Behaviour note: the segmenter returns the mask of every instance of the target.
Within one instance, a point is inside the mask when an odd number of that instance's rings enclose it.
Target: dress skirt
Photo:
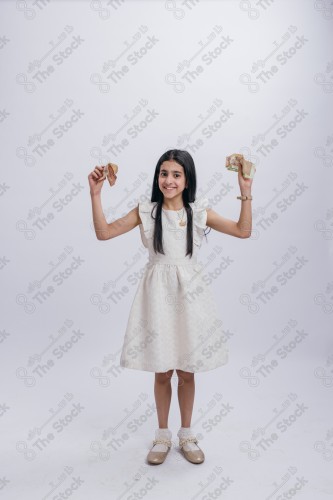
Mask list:
[[[164,255],[160,253],[155,254],[153,247],[154,220],[151,213],[156,203],[148,200],[139,204],[141,240],[149,253],[149,258],[135,294],[129,315],[120,360],[120,366],[128,368],[154,372],[165,372],[171,369],[178,369],[189,372],[199,372],[211,370],[224,365],[228,362],[228,354],[227,339],[223,332],[222,321],[218,313],[217,306],[210,283],[205,279],[204,266],[198,263],[197,254],[200,247],[206,225],[208,199],[202,199],[190,204],[193,211],[193,257],[186,256],[186,226],[179,226],[178,211],[162,209],[162,223]]]

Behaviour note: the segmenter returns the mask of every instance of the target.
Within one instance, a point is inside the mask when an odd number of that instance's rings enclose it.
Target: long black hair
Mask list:
[[[187,215],[187,247],[186,256],[189,255],[192,257],[193,251],[193,211],[189,203],[195,202],[196,188],[196,184],[197,186],[195,165],[192,156],[186,150],[172,149],[165,152],[158,160],[155,170],[152,189],[151,202],[157,202],[157,204],[153,207],[151,215],[155,221],[155,225],[153,241],[153,246],[155,253],[159,252],[160,253],[165,254],[162,241],[162,224],[161,220],[162,212],[162,207],[164,196],[159,187],[158,180],[161,166],[164,161],[174,161],[181,165],[184,169],[186,186],[182,193],[183,202]],[[152,214],[155,208],[155,216]]]

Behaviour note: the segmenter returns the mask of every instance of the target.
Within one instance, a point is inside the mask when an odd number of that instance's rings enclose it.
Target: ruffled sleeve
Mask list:
[[[202,238],[203,238],[206,227],[207,217],[207,213],[206,209],[211,207],[208,198],[201,198],[190,204],[192,208],[193,212],[193,240],[196,245],[200,247],[202,242]]]
[[[138,204],[140,218],[142,222],[139,226],[140,228],[141,239],[144,246],[148,249],[148,240],[153,238],[154,224],[155,222],[151,215],[153,207],[157,203],[153,202],[147,199],[146,200]]]

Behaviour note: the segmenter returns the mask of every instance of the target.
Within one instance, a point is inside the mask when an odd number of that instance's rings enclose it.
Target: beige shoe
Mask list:
[[[151,449],[147,456],[147,460],[149,464],[153,464],[155,465],[160,464],[164,462],[168,453],[170,450],[172,443],[171,445],[171,440],[163,438],[158,438],[153,441],[153,447],[157,444],[163,444],[167,446],[168,448],[165,452],[161,451],[152,451]]]
[[[197,438],[193,436],[189,437],[179,439],[179,445],[182,452],[185,457],[189,462],[197,464],[201,463],[205,460],[205,456],[203,452],[199,447],[197,444],[198,442]],[[185,451],[184,447],[188,442],[194,443],[198,446],[199,450]]]

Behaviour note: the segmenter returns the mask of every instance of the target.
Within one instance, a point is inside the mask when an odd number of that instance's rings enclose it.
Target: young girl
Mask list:
[[[168,427],[168,418],[172,394],[171,383],[172,373],[176,370],[178,378],[178,397],[181,416],[181,426],[177,434],[180,448],[185,458],[192,463],[202,463],[205,457],[191,428],[195,389],[194,373],[215,369],[228,362],[228,349],[225,344],[215,300],[210,286],[204,277],[201,266],[197,261],[197,255],[207,226],[223,233],[240,238],[250,237],[252,228],[251,193],[252,179],[244,179],[239,168],[238,180],[242,197],[240,216],[237,222],[223,217],[208,207],[208,198],[196,199],[196,174],[194,162],[190,154],[184,150],[173,149],[164,153],[157,162],[153,182],[151,199],[140,203],[126,215],[108,224],[103,213],[100,196],[103,181],[98,182],[103,176],[103,166],[98,166],[88,175],[92,204],[93,218],[96,235],[99,240],[107,240],[128,232],[139,225],[142,242],[149,252],[149,257],[131,307],[120,360],[120,366],[133,369],[155,372],[154,391],[159,426],[155,431],[155,438],[146,460],[151,464],[163,463],[171,447],[172,434]]]

